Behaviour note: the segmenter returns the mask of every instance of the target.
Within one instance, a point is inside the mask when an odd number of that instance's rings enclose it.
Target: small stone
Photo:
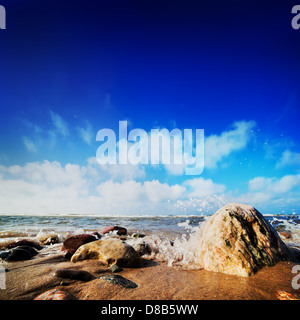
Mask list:
[[[138,285],[132,281],[125,278],[119,275],[112,274],[114,275],[104,275],[99,277],[99,279],[102,279],[110,283],[119,285],[124,287],[130,289],[138,287]]]
[[[113,231],[117,231],[117,235],[122,236],[122,235],[126,235],[127,233],[127,229],[123,227],[115,226],[108,226],[104,228],[103,228],[98,232],[101,234],[105,234]]]
[[[60,241],[59,236],[56,232],[52,231],[45,231],[41,230],[37,235],[36,237],[40,243],[41,243],[44,245],[49,245],[53,244],[61,242]]]
[[[122,269],[116,264],[114,264],[110,266],[111,271],[112,273],[116,273],[122,271]]]
[[[54,276],[59,277],[64,279],[77,280],[85,281],[89,281],[95,278],[92,274],[86,271],[82,270],[75,270],[63,269],[59,269],[54,272]]]
[[[64,291],[55,289],[51,289],[37,296],[34,300],[76,300],[76,298],[72,295],[71,294]]]
[[[290,239],[292,236],[290,232],[286,231],[281,231],[283,232],[279,232],[280,235],[287,239]]]
[[[138,239],[136,238],[141,238],[145,237],[145,234],[137,232],[135,233],[134,233],[130,236],[133,238]]]

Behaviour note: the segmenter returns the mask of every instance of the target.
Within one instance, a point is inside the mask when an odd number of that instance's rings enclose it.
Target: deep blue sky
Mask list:
[[[103,127],[117,130],[119,120],[129,120],[130,129],[139,127],[148,130],[155,127],[178,128],[204,128],[206,137],[214,134],[221,137],[222,133],[233,130],[235,121],[256,122],[251,137],[244,147],[221,158],[217,165],[204,171],[203,178],[226,186],[226,191],[248,192],[248,181],[257,177],[263,177],[275,183],[287,175],[298,178],[300,153],[299,139],[300,101],[300,30],[293,30],[291,26],[291,9],[298,1],[243,1],[239,0],[219,1],[107,1],[99,0],[75,1],[26,1],[2,0],[7,12],[7,30],[0,30],[0,165],[7,167],[14,165],[25,166],[27,162],[58,161],[63,166],[69,163],[85,166],[87,158],[94,157],[99,144],[95,140],[96,132]],[[144,181],[157,179],[171,185],[184,182],[187,176],[171,175],[148,168]],[[92,139],[80,139],[80,127],[93,134]],[[56,124],[62,120],[62,126]]]

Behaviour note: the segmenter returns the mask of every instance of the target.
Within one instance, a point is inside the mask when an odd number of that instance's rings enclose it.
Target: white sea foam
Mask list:
[[[178,226],[183,227],[190,233],[186,234],[179,236],[172,241],[168,238],[164,236],[154,235],[147,236],[143,238],[135,239],[131,239],[126,241],[134,247],[144,244],[150,248],[151,253],[144,255],[146,257],[160,261],[167,262],[168,266],[177,267],[187,269],[201,269],[201,266],[199,264],[199,239],[201,236],[202,228],[205,222],[204,221],[198,226],[191,226],[189,220],[185,220],[187,221],[178,224]]]

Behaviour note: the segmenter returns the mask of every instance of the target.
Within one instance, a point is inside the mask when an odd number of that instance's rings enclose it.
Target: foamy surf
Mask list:
[[[74,234],[90,233],[108,225],[119,225],[128,229],[128,234],[125,241],[135,247],[141,246],[148,247],[149,251],[145,250],[143,257],[147,259],[153,259],[166,262],[169,266],[188,270],[200,269],[199,262],[199,240],[201,236],[202,227],[211,216],[193,216],[187,217],[179,216],[127,217],[113,217],[102,219],[98,217],[80,216],[82,217],[34,217],[30,216],[26,217],[6,217],[1,217],[0,232],[0,246],[3,247],[7,243],[25,238],[31,240],[45,243],[45,249],[40,251],[45,255],[58,254],[62,243],[69,234]],[[289,234],[290,238],[280,235],[282,240],[291,246],[296,246],[300,247],[300,219],[298,215],[279,215],[275,216],[265,216],[266,219],[279,233],[283,231]],[[146,237],[136,239],[129,236],[135,232],[145,233]],[[116,237],[115,231],[104,236],[105,237]],[[51,239],[56,240],[51,243]]]
[[[203,226],[205,222],[203,220],[199,226],[191,226],[189,220],[185,220],[187,221],[177,224],[181,227],[183,227],[189,232],[176,237],[174,240],[170,240],[168,237],[156,235],[152,235],[139,239],[130,239],[126,241],[134,247],[141,245],[148,246],[150,253],[144,255],[144,257],[160,261],[167,262],[168,266],[173,267],[182,268],[188,270],[197,270],[201,269],[199,262],[199,240],[201,236]]]

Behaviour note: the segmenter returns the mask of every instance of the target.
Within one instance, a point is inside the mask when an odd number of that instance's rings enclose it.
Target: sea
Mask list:
[[[27,237],[35,237],[42,232],[55,232],[63,239],[66,233],[76,234],[100,231],[103,227],[114,225],[126,228],[129,234],[138,232],[147,235],[158,235],[178,237],[194,232],[201,224],[209,219],[210,215],[156,215],[126,216],[122,215],[118,216],[73,215],[27,215],[0,215],[0,243],[4,241]],[[295,242],[300,242],[300,215],[295,215],[280,214],[276,215],[265,215],[264,218],[279,232],[285,231],[290,233]]]
[[[53,249],[57,248],[57,250],[46,250],[45,254],[57,253],[61,244],[68,235],[75,234],[89,233],[99,231],[103,228],[111,225],[123,227],[127,229],[130,244],[134,244],[136,240],[130,239],[130,235],[134,233],[142,234],[146,238],[142,238],[138,241],[145,239],[152,248],[156,259],[163,261],[167,261],[170,266],[176,265],[187,266],[192,269],[197,267],[197,242],[198,236],[201,231],[201,227],[210,217],[210,215],[172,215],[112,216],[78,215],[27,215],[0,215],[0,247],[12,241],[24,239],[38,240],[40,236],[57,234],[60,243],[53,245]],[[289,245],[300,248],[300,215],[294,214],[290,215],[286,214],[279,214],[277,215],[264,215],[264,217],[275,229],[279,233],[284,232],[290,236],[288,238],[280,234],[283,241]]]

